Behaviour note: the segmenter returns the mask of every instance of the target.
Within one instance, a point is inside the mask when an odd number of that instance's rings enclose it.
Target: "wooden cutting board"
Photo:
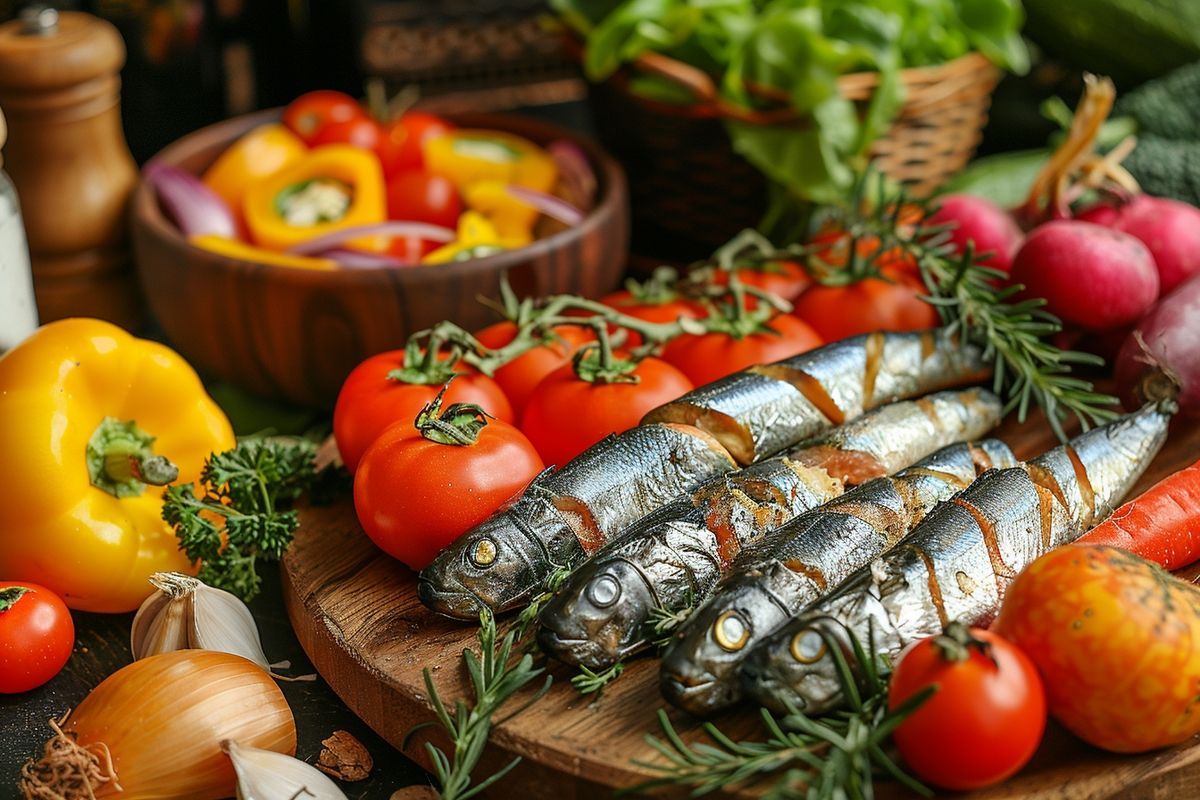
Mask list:
[[[476,646],[475,627],[445,619],[426,610],[417,600],[415,574],[374,547],[358,526],[350,502],[337,505],[303,510],[300,531],[283,561],[285,603],[298,639],[322,676],[354,712],[395,747],[428,768],[430,763],[421,743],[429,736],[443,748],[447,743],[433,728],[425,728],[405,745],[405,736],[414,726],[433,719],[421,671],[429,667],[440,696],[449,703],[462,696],[468,680],[461,666],[461,650]],[[571,672],[560,664],[550,667],[556,681],[549,694],[523,713],[496,727],[478,775],[481,779],[519,755],[524,761],[487,796],[528,800],[569,800],[612,796],[613,788],[638,784],[655,775],[633,761],[656,759],[643,734],[658,733],[655,711],[666,706],[675,725],[690,740],[703,738],[697,722],[662,702],[657,689],[657,659],[641,657],[628,664],[625,673],[597,699],[579,696],[567,681]],[[998,787],[960,797],[976,800],[1069,800],[1200,797],[1200,740],[1150,755],[1119,757],[1088,747],[1053,725],[1033,762],[1016,777]],[[1200,458],[1200,425],[1176,423],[1167,444],[1134,491],[1135,496],[1165,476]],[[997,433],[1024,459],[1055,445],[1049,428],[1039,417],[1020,425],[1010,420]],[[731,712],[716,720],[733,738],[761,739],[763,734],[753,713]],[[897,786],[880,786],[882,798],[912,796]]]

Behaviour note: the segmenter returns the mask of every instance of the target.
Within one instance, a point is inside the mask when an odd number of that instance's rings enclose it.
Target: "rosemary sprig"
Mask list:
[[[760,784],[775,775],[775,779],[763,797],[781,800],[840,798],[868,800],[874,796],[873,783],[876,775],[885,775],[923,796],[931,796],[929,790],[903,771],[885,751],[885,743],[898,724],[931,696],[933,688],[917,694],[892,712],[887,709],[887,671],[873,646],[868,653],[854,637],[850,642],[862,670],[856,674],[845,657],[835,659],[838,677],[847,700],[847,708],[818,717],[810,717],[791,707],[779,718],[764,708],[759,713],[767,735],[764,741],[735,741],[710,722],[702,727],[711,743],[685,743],[663,709],[657,713],[664,740],[648,734],[645,740],[665,761],[634,763],[661,773],[661,777],[621,791],[622,795],[664,786],[691,786],[693,798],[741,785]],[[841,646],[829,635],[823,634],[831,651]]]
[[[535,595],[528,604],[516,617],[513,628],[517,641],[523,641],[530,627],[537,619],[542,609],[571,574],[573,569],[559,564],[544,580],[542,591]]]
[[[478,794],[501,779],[521,761],[520,757],[515,758],[499,771],[472,785],[472,773],[479,761],[492,727],[520,713],[545,695],[553,680],[547,674],[541,688],[527,701],[498,722],[492,721],[496,713],[510,698],[546,671],[533,665],[533,656],[527,652],[513,658],[518,639],[516,629],[509,630],[497,644],[497,628],[492,614],[486,610],[480,612],[480,626],[478,634],[479,653],[464,648],[463,661],[471,681],[474,703],[470,706],[460,698],[452,711],[448,710],[435,688],[429,668],[423,671],[424,680],[437,720],[454,745],[450,756],[430,742],[424,744],[439,785],[439,800],[465,800]],[[408,732],[410,736],[423,725]]]
[[[571,685],[581,694],[599,694],[607,684],[619,677],[624,672],[624,663],[618,662],[606,669],[599,672],[594,671],[585,666],[580,666],[580,673],[571,678]]]
[[[1115,418],[1115,398],[1094,390],[1092,383],[1071,373],[1074,366],[1104,364],[1098,356],[1058,348],[1047,339],[1062,329],[1061,321],[1043,309],[1044,301],[1036,299],[1017,300],[1021,285],[1003,285],[1004,274],[979,263],[980,255],[969,249],[960,256],[954,255],[947,228],[927,222],[933,205],[909,198],[903,189],[888,189],[883,181],[870,181],[864,176],[844,209],[835,212],[829,221],[847,233],[847,264],[841,270],[817,263],[819,258],[810,259],[818,278],[836,282],[846,275],[855,280],[872,277],[888,280],[885,264],[908,261],[918,266],[927,294],[924,299],[935,306],[946,326],[984,349],[985,357],[994,361],[994,389],[1006,399],[1006,413],[1015,409],[1023,422],[1032,403],[1040,405],[1056,435],[1065,441],[1064,418],[1073,414],[1085,429]],[[878,187],[872,194],[867,187]]]
[[[651,607],[645,623],[652,646],[660,651],[671,643],[675,630],[693,615],[696,605],[694,592],[690,587],[686,592],[680,607],[674,610],[660,606]]]

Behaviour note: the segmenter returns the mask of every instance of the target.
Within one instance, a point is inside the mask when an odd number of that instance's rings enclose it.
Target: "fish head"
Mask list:
[[[651,611],[658,603],[646,577],[639,567],[623,557],[589,561],[578,569],[541,612],[538,641],[544,651],[562,661],[595,670],[606,669],[645,644],[646,625]]]
[[[802,617],[766,639],[747,656],[740,675],[743,693],[775,712],[786,712],[794,709],[807,714],[821,713],[836,706],[843,695],[832,648],[842,646],[822,620]]]
[[[741,695],[738,672],[744,659],[757,643],[786,621],[787,613],[770,592],[752,574],[741,580],[729,582],[684,625],[662,659],[660,687],[665,698],[673,704],[697,716],[706,715],[737,702]]]
[[[441,614],[458,619],[474,619],[484,607],[496,613],[514,608],[540,588],[553,567],[545,545],[532,534],[527,518],[519,505],[495,514],[456,540],[439,554],[420,574],[417,594],[424,605]]]

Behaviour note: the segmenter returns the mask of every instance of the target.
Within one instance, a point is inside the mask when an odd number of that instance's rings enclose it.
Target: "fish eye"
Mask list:
[[[721,614],[714,624],[713,629],[714,638],[719,646],[728,651],[735,652],[743,648],[750,637],[750,628],[748,624],[737,612],[730,610]]]
[[[814,664],[823,658],[827,652],[827,646],[823,637],[815,630],[808,628],[799,632],[793,637],[790,648],[791,655],[799,663],[806,665]]]
[[[470,553],[470,559],[475,566],[481,568],[486,568],[491,566],[495,562],[497,555],[497,547],[495,542],[490,538],[486,537],[482,537],[475,544]]]
[[[595,606],[603,608],[612,605],[621,595],[621,586],[614,576],[605,574],[600,576],[591,582],[588,591],[588,597]]]

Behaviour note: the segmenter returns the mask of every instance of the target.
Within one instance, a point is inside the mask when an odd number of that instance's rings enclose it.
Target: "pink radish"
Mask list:
[[[987,199],[966,194],[950,194],[939,199],[940,207],[928,218],[931,224],[955,224],[948,233],[957,253],[961,254],[969,242],[973,242],[976,253],[991,253],[992,255],[980,263],[1005,272],[1009,272],[1013,255],[1020,245],[1023,237],[1020,229],[1011,215]]]
[[[1121,206],[1096,205],[1079,214],[1078,218],[1129,233],[1146,244],[1154,258],[1160,276],[1160,293],[1165,294],[1191,276],[1200,272],[1200,209],[1183,202],[1170,199],[1139,195]]]
[[[1183,412],[1200,417],[1200,298],[1200,276],[1194,276],[1156,304],[1125,341],[1117,357],[1115,375],[1127,407],[1131,409],[1145,399],[1155,399],[1178,390],[1176,397]]]
[[[1092,331],[1103,331],[1133,323],[1146,312],[1158,296],[1159,279],[1153,258],[1144,244],[1131,235],[1087,222],[1074,220],[1057,220],[1043,224],[1032,231],[1014,257],[1011,273],[1012,282],[1025,284],[1024,297],[1045,298],[1047,310],[1064,321]]]

